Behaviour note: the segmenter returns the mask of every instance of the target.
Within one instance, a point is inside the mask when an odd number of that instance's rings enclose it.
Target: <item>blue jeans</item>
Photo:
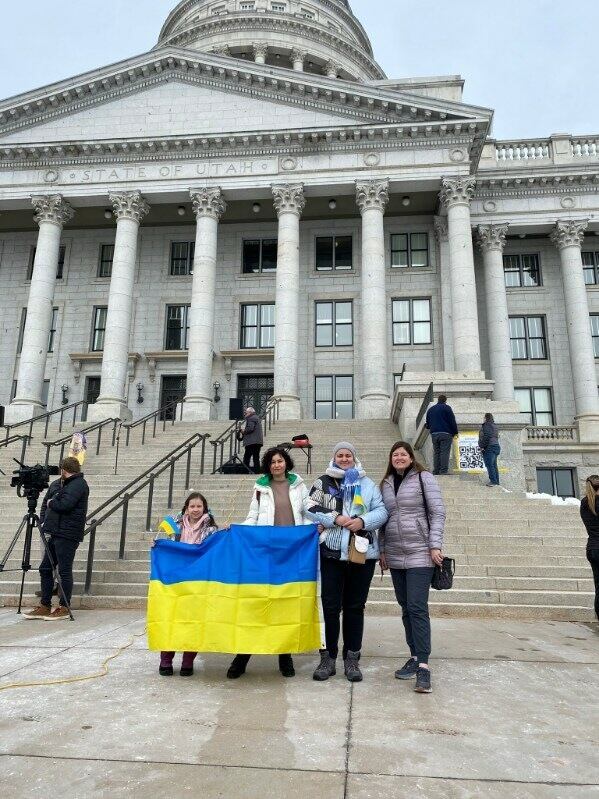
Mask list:
[[[483,458],[488,474],[490,483],[494,485],[499,485],[499,473],[497,465],[498,457],[501,451],[499,444],[491,444],[483,452]]]
[[[432,567],[415,567],[406,569],[390,569],[397,600],[402,609],[402,619],[405,630],[406,640],[412,656],[417,657],[419,663],[427,664],[431,651],[431,627],[428,606],[429,592],[434,571]]]

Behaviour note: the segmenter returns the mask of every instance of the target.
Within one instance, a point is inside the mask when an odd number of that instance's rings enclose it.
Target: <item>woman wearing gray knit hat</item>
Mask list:
[[[343,612],[343,654],[345,675],[350,682],[362,681],[362,675],[359,664],[364,622],[364,611],[379,552],[377,531],[387,520],[388,515],[378,486],[366,476],[353,445],[348,442],[340,442],[333,448],[333,457],[325,474],[315,481],[309,494],[314,504],[311,510],[323,528],[320,538],[321,597],[325,627],[326,649],[320,651],[321,660],[313,675],[314,680],[323,681],[336,674],[336,662],[340,629],[340,616]]]

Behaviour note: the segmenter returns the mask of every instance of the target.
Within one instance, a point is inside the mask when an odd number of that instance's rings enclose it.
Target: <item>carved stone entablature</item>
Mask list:
[[[376,209],[384,213],[389,201],[389,180],[378,181],[377,180],[358,182],[356,185],[356,202],[362,215],[366,211],[372,209]]]
[[[149,205],[137,190],[132,192],[114,193],[109,193],[109,199],[113,206],[115,219],[127,219],[135,221],[140,224],[148,213],[150,209]]]
[[[285,213],[292,213],[301,216],[306,204],[303,184],[284,184],[271,187],[274,200],[274,205],[278,216]]]
[[[571,221],[561,221],[557,222],[550,235],[550,239],[555,246],[559,250],[569,247],[581,247],[584,240],[585,232],[588,225],[588,220],[573,220]]]
[[[439,243],[446,242],[448,241],[448,220],[446,216],[435,216],[434,221],[434,225],[435,235]]]
[[[443,178],[442,183],[442,187],[439,196],[441,202],[445,207],[449,208],[455,205],[470,205],[473,198],[476,184],[476,179],[470,176],[468,177]]]
[[[30,199],[35,210],[34,218],[38,225],[44,222],[52,223],[61,227],[69,221],[74,215],[74,210],[69,203],[65,201],[62,195],[57,194],[51,195],[34,196]]]
[[[508,224],[490,224],[488,225],[479,225],[477,229],[478,237],[478,244],[482,252],[493,250],[497,250],[503,252],[505,246],[507,233],[509,226]]]
[[[476,199],[485,199],[497,197],[524,197],[550,195],[563,195],[578,194],[588,192],[596,193],[599,186],[599,171],[586,171],[577,173],[567,172],[550,175],[545,174],[541,175],[525,174],[505,176],[491,176],[477,177]]]
[[[196,217],[208,216],[218,221],[226,211],[227,205],[222,195],[221,187],[206,187],[208,188],[191,189],[190,194],[193,210]]]

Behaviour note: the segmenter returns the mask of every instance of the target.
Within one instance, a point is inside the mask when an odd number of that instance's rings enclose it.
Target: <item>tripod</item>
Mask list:
[[[247,464],[246,465],[239,456],[240,446],[242,438],[240,435],[241,433],[241,425],[236,421],[235,430],[233,434],[235,443],[233,455],[227,462],[217,469],[215,473],[219,473],[224,474],[228,468],[234,469],[235,473],[246,474],[253,474],[253,472]]]
[[[47,538],[40,525],[39,517],[36,512],[36,508],[39,497],[39,492],[36,488],[25,489],[25,494],[19,495],[27,497],[28,509],[19,526],[4,556],[0,562],[0,573],[20,570],[22,574],[17,614],[21,613],[25,579],[27,572],[31,570],[31,547],[34,529],[38,531],[47,557],[50,563],[55,581],[58,587],[59,596],[68,610],[71,621],[75,620],[69,603],[66,598],[57,564],[52,556]],[[21,569],[4,569],[23,531],[25,531]]]

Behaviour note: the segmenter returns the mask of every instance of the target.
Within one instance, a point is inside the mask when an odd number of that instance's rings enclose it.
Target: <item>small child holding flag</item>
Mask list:
[[[166,517],[158,526],[158,532],[163,533],[169,538],[179,542],[197,546],[202,544],[208,537],[218,531],[215,520],[209,510],[206,498],[200,492],[192,492],[187,498],[180,514]],[[175,652],[163,651],[161,655],[159,673],[163,676],[173,676],[173,661]],[[193,666],[197,652],[183,652],[180,676],[193,676]]]

